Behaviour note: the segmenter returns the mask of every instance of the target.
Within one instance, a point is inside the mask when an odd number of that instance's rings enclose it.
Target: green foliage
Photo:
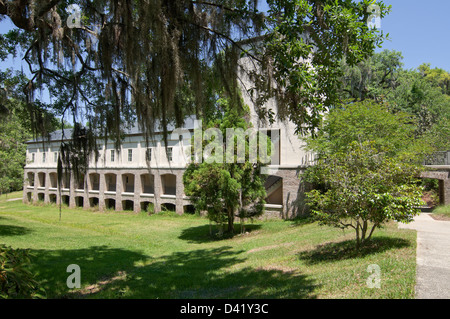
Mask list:
[[[341,62],[341,67],[343,74],[340,80],[341,85],[340,90],[340,100],[363,101],[367,99],[371,99],[377,102],[381,102],[385,100],[388,91],[396,88],[399,84],[399,75],[402,70],[402,61],[403,57],[400,52],[386,50],[375,54],[353,66],[348,64],[344,58]]]
[[[309,168],[305,175],[306,180],[313,183],[320,183],[326,187],[321,190],[313,190],[307,193],[307,201],[311,208],[314,216],[321,224],[328,225],[344,229],[350,228],[355,229],[357,248],[369,241],[375,229],[380,227],[389,220],[408,223],[419,213],[419,208],[422,204],[421,198],[422,188],[417,185],[417,177],[420,171],[416,166],[398,161],[398,159],[388,157],[385,153],[381,153],[369,142],[352,142],[345,152],[337,152],[319,160],[316,166]]]
[[[43,291],[35,279],[35,277],[29,269],[30,267],[30,253],[26,250],[18,249],[16,250],[0,244],[0,299],[21,298],[43,298]]]
[[[431,150],[424,141],[415,139],[414,132],[415,128],[414,119],[411,115],[404,112],[400,112],[392,113],[387,106],[375,103],[370,100],[365,100],[367,101],[349,104],[332,110],[327,115],[322,127],[315,137],[305,137],[308,148],[314,151],[320,156],[327,156],[337,152],[345,153],[353,142],[371,142],[371,145],[379,152],[384,152],[389,156],[399,156],[411,161],[420,162],[424,155],[428,154]]]
[[[12,191],[21,189],[23,184],[23,170],[26,160],[26,144],[24,143],[30,136],[26,131],[17,117],[13,115],[11,115],[6,118],[0,120],[0,193],[7,193]]]
[[[418,69],[422,75],[427,81],[431,82],[434,86],[438,86],[442,89],[442,93],[445,94],[450,95],[450,73],[442,69],[438,68],[431,69],[431,68],[430,64],[422,64],[422,65],[418,67]]]
[[[420,164],[424,156],[432,150],[421,140],[416,140],[414,136],[414,126],[410,115],[400,112],[394,114],[385,106],[368,101],[349,104],[331,111],[327,116],[316,138],[306,138],[308,148],[319,155],[315,166],[308,168],[304,176],[307,182],[311,183],[317,187],[307,194],[307,202],[311,207],[314,215],[321,223],[343,228],[352,228],[356,231],[357,246],[369,240],[374,230],[389,220],[408,222],[418,212],[416,207],[421,206],[421,188],[416,179],[420,174]]]
[[[346,59],[347,63],[351,66],[369,57],[382,42],[384,37],[382,33],[367,26],[367,22],[369,15],[368,10],[369,4],[377,4],[380,9],[380,16],[384,17],[391,9],[381,1],[341,1],[271,0],[267,2],[269,6],[268,27],[270,31],[264,43],[264,51],[267,56],[266,62],[270,67],[266,69],[274,71],[273,75],[266,72],[254,75],[256,86],[265,88],[276,87],[275,91],[257,98],[258,106],[263,107],[269,97],[275,97],[279,104],[279,116],[288,118],[296,124],[298,132],[307,131],[313,131],[319,125],[322,113],[335,104],[338,100],[339,77],[343,74],[339,66],[342,59]]]
[[[249,148],[249,139],[245,138],[246,159],[242,164],[237,159],[237,146],[235,149],[234,162],[227,163],[224,152],[219,150],[223,147],[223,140],[211,139],[208,145],[203,144],[203,152],[212,146],[216,151],[210,155],[218,160],[212,162],[207,159],[201,163],[193,163],[189,165],[183,176],[185,191],[197,211],[206,211],[208,219],[220,225],[228,223],[228,232],[234,233],[234,220],[236,216],[242,219],[258,217],[264,212],[264,200],[266,195],[264,186],[263,177],[260,173],[260,163],[250,163],[248,156]],[[222,136],[226,136],[226,128],[241,128],[246,131],[249,127],[248,123],[244,117],[234,108],[229,107],[227,100],[220,100],[221,106],[225,111],[223,117],[209,123],[208,128],[214,127],[222,131]]]
[[[450,73],[438,68],[433,69],[427,64],[423,64],[415,70],[403,70],[402,56],[400,52],[386,50],[372,56],[354,66],[349,64],[344,60],[340,61],[343,75],[340,79],[342,85],[339,93],[341,102],[355,102],[369,99],[379,103],[384,103],[394,112],[400,111],[413,115],[415,124],[415,136],[420,137],[426,134],[436,126],[435,131],[441,126],[450,120],[450,98],[449,85]],[[436,141],[429,140],[429,143],[436,144]]]
[[[429,131],[424,134],[424,138],[427,142],[434,150],[439,151],[446,151],[450,150],[450,116],[448,117],[444,117],[434,125],[433,125]]]

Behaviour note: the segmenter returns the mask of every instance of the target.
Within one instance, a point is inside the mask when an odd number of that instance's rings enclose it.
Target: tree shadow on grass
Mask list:
[[[264,269],[246,267],[238,269],[234,266],[246,261],[242,256],[243,251],[234,251],[229,247],[225,246],[220,248],[202,249],[186,252],[177,252],[160,258],[156,261],[146,266],[136,267],[134,272],[128,276],[127,281],[115,281],[107,284],[97,297],[104,298],[116,298],[120,297],[129,298],[193,299],[261,298],[315,298],[314,291],[317,287],[312,279],[296,271],[272,268]]]
[[[397,249],[407,247],[411,245],[409,241],[401,238],[381,237],[376,237],[367,243],[358,250],[356,248],[356,240],[348,240],[336,243],[329,243],[317,246],[314,250],[305,251],[299,254],[299,258],[308,264],[312,265],[321,263],[325,263],[364,257],[370,255],[380,253],[392,249]]]
[[[93,298],[116,299],[120,298],[147,299],[163,298],[167,299],[240,298],[315,298],[314,291],[317,287],[313,280],[295,270],[270,267],[266,269],[247,267],[237,268],[239,264],[245,261],[245,251],[235,251],[229,246],[217,248],[178,252],[153,259],[138,252],[117,248],[110,248],[106,246],[96,246],[83,249],[67,250],[32,250],[32,271],[47,293],[47,298]],[[81,273],[81,289],[72,290],[67,287],[67,279],[72,273],[67,273],[67,267],[72,264],[80,265]]]
[[[72,290],[67,287],[67,279],[72,273],[66,271],[68,266],[74,264],[80,267],[81,277],[81,286],[94,285],[103,280],[113,277],[119,272],[133,270],[135,262],[148,260],[148,257],[137,252],[119,248],[112,248],[105,246],[94,246],[89,248],[70,250],[29,250],[33,257],[31,270],[46,291],[48,298],[73,298]]]
[[[234,234],[225,233],[221,236],[218,235],[218,227],[215,225],[205,225],[193,227],[188,228],[184,229],[178,238],[184,240],[188,241],[190,243],[197,243],[197,244],[210,242],[215,241],[229,239],[241,235],[241,224],[234,224],[235,230]],[[262,226],[258,224],[246,224],[244,228],[246,233],[250,233],[259,230]]]
[[[28,228],[20,226],[0,224],[0,236],[19,236],[28,234],[32,232],[32,230]],[[5,220],[12,220],[9,218],[7,218],[0,216],[0,221]]]
[[[302,226],[314,223],[315,221],[315,219],[311,216],[298,216],[293,219],[292,220],[292,226]]]

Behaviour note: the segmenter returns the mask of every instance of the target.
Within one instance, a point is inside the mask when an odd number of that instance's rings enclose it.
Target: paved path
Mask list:
[[[409,225],[399,223],[399,228],[409,229],[413,229],[417,230],[417,257],[416,280],[416,299],[450,299],[450,221],[439,221],[435,220],[428,214],[422,213]]]

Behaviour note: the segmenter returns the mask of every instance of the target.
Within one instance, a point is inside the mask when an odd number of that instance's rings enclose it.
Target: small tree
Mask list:
[[[314,215],[320,223],[341,228],[351,228],[355,230],[357,247],[369,240],[375,230],[390,220],[409,222],[419,211],[417,207],[421,205],[422,188],[418,186],[417,176],[420,176],[420,163],[423,156],[432,150],[424,142],[414,138],[414,123],[406,113],[391,113],[387,107],[371,102],[362,102],[347,105],[333,110],[327,115],[322,128],[315,138],[306,138],[308,147],[317,153],[318,159],[316,165],[308,169],[304,175],[305,180],[316,186],[314,191],[307,193],[307,201]]]
[[[193,163],[189,165],[183,176],[183,180],[186,194],[190,199],[197,211],[206,211],[209,219],[221,226],[226,223],[228,232],[233,234],[235,217],[239,217],[241,221],[259,216],[264,212],[264,207],[266,194],[264,186],[263,178],[260,174],[260,162],[254,163],[249,162],[249,138],[245,138],[245,153],[246,157],[244,162],[237,161],[234,153],[235,162],[230,163],[225,160],[225,152],[223,152],[223,140],[214,139],[209,141],[208,148],[215,151],[210,155],[217,160],[212,162],[205,159],[200,163]],[[226,137],[226,128],[239,128],[247,131],[249,127],[244,117],[234,109],[229,108],[226,100],[220,100],[222,107],[226,109],[224,117],[212,122],[207,126],[217,128],[222,132],[222,137]]]
[[[417,177],[420,170],[414,165],[403,163],[393,158],[388,158],[385,154],[377,152],[368,142],[361,143],[353,142],[350,146],[347,153],[337,153],[318,161],[317,165],[308,170],[307,180],[322,185],[322,190],[316,189],[307,193],[307,200],[312,209],[314,215],[321,224],[328,225],[344,229],[351,228],[356,231],[356,244],[357,248],[369,241],[375,229],[380,227],[389,220],[394,220],[400,222],[410,222],[419,212],[418,208],[422,203],[421,199],[422,189],[417,183]]]

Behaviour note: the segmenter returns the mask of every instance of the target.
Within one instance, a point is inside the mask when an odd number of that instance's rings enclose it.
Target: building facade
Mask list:
[[[27,164],[24,171],[24,203],[34,203],[40,201],[47,203],[65,203],[70,207],[97,208],[101,211],[112,208],[117,211],[130,210],[137,212],[151,208],[153,212],[159,212],[165,209],[175,211],[179,214],[194,211],[189,199],[184,193],[183,178],[184,171],[191,160],[191,138],[200,122],[188,117],[184,127],[173,130],[169,136],[167,149],[164,144],[162,132],[155,132],[153,139],[148,146],[143,136],[136,128],[128,132],[118,152],[112,142],[99,144],[100,156],[97,162],[92,157],[86,174],[77,178],[73,173],[64,173],[62,179],[61,190],[58,189],[57,168],[58,153],[63,136],[61,131],[52,133],[49,141],[32,140],[27,143]],[[293,129],[279,123],[262,129],[270,136],[278,136],[273,143],[273,152],[271,161],[266,168],[269,175],[266,182],[267,200],[266,210],[268,214],[284,218],[288,218],[301,213],[304,192],[299,175],[312,159],[312,155],[303,151],[301,141],[293,133]],[[71,136],[70,129],[63,135]]]
[[[113,143],[99,144],[100,158],[96,163],[93,158],[85,175],[76,179],[73,173],[63,177],[61,190],[58,189],[57,176],[57,161],[60,144],[63,138],[62,131],[54,132],[46,143],[36,140],[28,142],[27,159],[24,175],[24,202],[29,203],[40,201],[59,204],[61,201],[70,207],[97,208],[101,211],[106,209],[142,211],[152,207],[153,212],[159,212],[164,209],[173,210],[180,214],[194,211],[189,199],[184,193],[182,176],[191,159],[191,137],[200,124],[194,117],[186,119],[184,128],[170,128],[167,149],[164,144],[162,132],[155,131],[153,139],[148,147],[143,136],[136,127],[127,133],[120,150],[115,150]],[[252,84],[243,71],[240,76],[244,103],[250,107],[249,120],[254,128],[267,134],[272,138],[273,146],[271,162],[266,166],[268,177],[265,185],[267,194],[266,214],[274,217],[291,218],[305,212],[304,199],[305,186],[301,181],[301,172],[314,161],[313,155],[305,151],[303,142],[295,132],[294,123],[277,120],[273,123],[268,123],[258,118],[249,90]],[[240,60],[242,68],[248,70],[252,68],[252,64],[244,58]],[[269,101],[266,107],[276,115],[277,109],[274,101]],[[63,135],[72,136],[69,131]]]

